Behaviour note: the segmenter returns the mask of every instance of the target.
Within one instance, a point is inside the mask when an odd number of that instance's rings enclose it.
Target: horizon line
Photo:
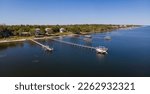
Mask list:
[[[12,24],[0,23],[0,25],[11,25],[9,26],[14,25],[137,25],[146,26],[150,26],[150,24],[117,24],[113,23],[115,24],[111,23],[110,24],[106,23],[76,23],[72,24],[74,23],[70,24]]]

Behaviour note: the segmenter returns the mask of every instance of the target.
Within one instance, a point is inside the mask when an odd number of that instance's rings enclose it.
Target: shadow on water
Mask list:
[[[21,47],[20,48],[24,46],[24,43],[22,42],[16,42],[18,43],[14,42],[10,42],[12,43],[1,43],[0,46],[0,51],[6,50],[7,49],[15,47],[13,48],[17,47]]]
[[[96,54],[97,58],[101,60],[104,59],[105,59],[106,55],[104,54]]]

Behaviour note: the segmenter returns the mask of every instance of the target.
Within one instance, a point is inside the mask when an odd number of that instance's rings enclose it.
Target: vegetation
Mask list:
[[[49,32],[52,34],[56,34],[60,35],[58,33],[60,32],[60,28],[63,28],[67,31],[65,32],[70,32],[76,34],[87,33],[102,32],[110,31],[121,28],[133,27],[136,25],[109,25],[93,24],[86,24],[82,25],[0,25],[0,38],[5,38],[11,36],[22,36],[26,35],[31,36],[35,36],[35,31],[37,28],[41,30],[40,31],[42,35],[46,34],[46,30],[44,29],[49,28]]]

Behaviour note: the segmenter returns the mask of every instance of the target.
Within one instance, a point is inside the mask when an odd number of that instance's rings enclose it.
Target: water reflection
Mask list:
[[[0,54],[0,58],[3,58],[7,56],[7,54]]]
[[[32,62],[35,63],[39,63],[41,61],[37,60],[33,60]]]
[[[90,46],[92,46],[92,39],[86,38],[83,39],[85,43],[85,45]]]
[[[16,47],[20,47],[21,49],[24,45],[24,43],[23,42],[19,42],[15,43],[17,42],[13,42],[11,43],[1,43],[0,46],[0,50],[5,50],[9,48]]]
[[[61,41],[64,37],[63,36],[59,36],[59,38]]]
[[[40,56],[36,54],[36,55],[33,56],[37,58]]]
[[[97,58],[100,60],[105,59],[106,55],[104,54],[100,54],[96,53]]]
[[[54,50],[52,51],[43,50],[44,55],[51,55],[52,54]]]

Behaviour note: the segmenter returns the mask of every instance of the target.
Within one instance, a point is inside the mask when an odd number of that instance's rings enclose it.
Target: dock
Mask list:
[[[51,48],[38,42],[32,39],[30,39],[31,41],[39,45],[43,48],[48,51],[52,51],[54,49],[52,48]]]
[[[70,45],[79,47],[84,48],[91,49],[92,50],[96,50],[96,47],[94,47],[83,45],[74,43],[68,42],[61,40],[55,39],[51,39],[51,40],[62,43]]]
[[[61,43],[69,45],[78,47],[83,48],[89,49],[92,50],[99,52],[103,54],[103,53],[107,53],[107,51],[108,49],[104,47],[98,47],[100,48],[96,47],[88,46],[74,43],[61,40],[57,39],[51,39],[51,40]],[[49,48],[49,47],[42,44],[32,39],[30,39],[31,41],[41,46],[45,49],[49,51],[52,51],[53,49],[54,48]],[[105,51],[105,49],[106,49],[106,50]]]
[[[90,49],[96,51],[98,53],[103,54],[107,54],[107,50],[109,49],[103,46],[99,47],[95,47],[83,45],[74,43],[61,40],[55,39],[51,39],[51,40],[62,43],[69,45],[70,45],[83,48]]]

